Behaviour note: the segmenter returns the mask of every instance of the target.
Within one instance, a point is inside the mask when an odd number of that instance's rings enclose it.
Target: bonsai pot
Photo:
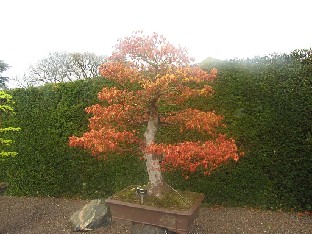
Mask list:
[[[0,195],[4,195],[6,190],[7,190],[8,186],[8,184],[4,182],[0,182]]]
[[[136,204],[109,198],[104,201],[109,205],[111,214],[113,219],[118,219],[131,221],[133,222],[162,227],[174,232],[184,234],[188,233],[189,229],[199,214],[199,209],[202,202],[204,198],[204,194],[199,194],[197,199],[189,210],[183,210],[183,211],[168,209]]]

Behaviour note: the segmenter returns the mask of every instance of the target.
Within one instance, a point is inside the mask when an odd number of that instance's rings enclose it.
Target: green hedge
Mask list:
[[[218,61],[211,59],[205,61],[200,65],[207,70],[213,66],[219,70],[219,75],[214,85],[216,93],[209,104],[215,107],[217,111],[225,116],[228,132],[233,134],[242,149],[246,152],[246,156],[231,171],[226,184],[226,188],[220,194],[221,199],[226,203],[236,201],[241,204],[248,200],[256,205],[262,205],[275,208],[281,208],[312,209],[312,159],[311,155],[312,143],[312,55],[311,50],[298,50],[288,54],[276,54],[269,56],[243,60]],[[221,170],[207,180],[225,176]],[[230,193],[232,189],[240,192],[236,194]],[[229,199],[221,198],[228,195]],[[239,191],[238,185],[242,186]],[[246,194],[241,197],[240,193]]]
[[[223,61],[208,59],[200,65],[207,70],[213,67],[218,68],[218,78],[212,83],[216,94],[211,98],[190,100],[187,105],[205,110],[214,110],[225,116],[226,133],[236,139],[239,146],[245,153],[244,157],[236,163],[232,162],[222,166],[208,177],[197,173],[191,176],[188,180],[184,180],[180,172],[164,174],[166,179],[174,188],[192,190],[205,193],[207,203],[212,205],[251,206],[278,209],[299,209],[312,210],[312,163],[311,159],[312,137],[312,75],[311,51],[303,50],[286,55],[274,55],[252,59]],[[0,164],[0,179],[10,182],[9,193],[13,195],[46,196],[69,196],[90,197],[107,196],[129,184],[146,183],[147,179],[144,164],[136,155],[126,155],[112,158],[107,161],[98,161],[84,151],[68,147],[68,137],[72,135],[80,135],[87,129],[88,117],[84,111],[85,107],[97,102],[97,92],[105,85],[113,85],[101,78],[91,80],[42,86],[38,88],[18,89],[10,91],[14,97],[16,116],[7,123],[22,128],[21,132],[14,137],[16,142],[14,150],[18,152],[18,156]],[[173,142],[181,138],[180,134],[174,134],[175,127],[159,129],[157,140]],[[199,136],[189,132],[183,138],[194,139]],[[159,111],[166,111],[169,107],[161,106]]]
[[[84,151],[68,147],[68,137],[74,134],[80,134],[87,129],[88,117],[84,111],[85,107],[97,102],[97,94],[104,85],[111,85],[102,78],[90,81],[79,81],[72,83],[64,83],[53,85],[47,85],[39,88],[19,89],[13,90],[12,94],[16,103],[15,108],[16,116],[11,122],[21,127],[21,132],[15,136],[15,150],[19,153],[16,157],[6,161],[2,166],[6,166],[5,180],[10,184],[9,194],[16,195],[39,196],[73,196],[88,197],[107,196],[119,190],[128,184],[142,182],[145,178],[143,162],[135,156],[123,156],[107,161],[99,161]]]

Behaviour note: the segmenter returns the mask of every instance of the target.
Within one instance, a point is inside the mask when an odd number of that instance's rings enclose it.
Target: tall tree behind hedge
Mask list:
[[[9,65],[7,64],[2,60],[0,60],[0,89],[2,89],[6,88],[6,84],[4,84],[8,81],[8,77],[1,76],[3,75],[1,73],[5,71],[9,68]]]
[[[96,55],[96,54],[87,52],[83,53],[57,52],[49,54],[46,58],[42,59],[35,64],[29,67],[29,72],[23,78],[23,82],[28,86],[35,86],[42,85],[48,83],[54,83],[65,82],[83,79],[92,78],[99,76],[98,68],[105,60],[105,56]]]

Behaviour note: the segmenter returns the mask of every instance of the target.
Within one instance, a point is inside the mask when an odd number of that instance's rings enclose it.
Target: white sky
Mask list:
[[[39,60],[45,58],[51,52],[67,51],[72,52],[91,52],[101,55],[109,55],[118,38],[131,35],[132,31],[143,30],[147,33],[156,32],[163,35],[173,44],[187,47],[191,56],[199,62],[208,57],[223,59],[251,57],[258,55],[267,55],[274,52],[289,52],[295,49],[312,48],[312,0],[187,0],[30,0],[0,0],[0,23],[1,27],[0,44],[0,60],[3,60],[12,67],[3,74],[12,77],[26,72],[30,64],[34,64]]]

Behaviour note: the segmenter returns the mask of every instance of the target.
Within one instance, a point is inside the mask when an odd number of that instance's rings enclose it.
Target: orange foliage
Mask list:
[[[148,147],[146,150],[156,155],[163,156],[162,165],[164,170],[171,170],[180,169],[185,172],[189,172],[192,173],[200,169],[207,175],[221,164],[231,159],[237,161],[242,154],[239,154],[237,147],[233,139],[228,139],[223,135],[219,135],[214,141],[198,142],[185,142],[173,145],[171,144],[166,145],[164,144],[154,144]]]
[[[69,145],[77,147],[77,146],[82,147],[85,149],[89,149],[93,155],[98,155],[101,153],[106,153],[111,152],[120,151],[124,150],[119,143],[123,142],[129,144],[137,142],[137,139],[134,132],[124,131],[117,131],[113,128],[102,128],[99,130],[91,130],[88,132],[84,133],[82,137],[77,137],[73,136],[69,138]]]
[[[120,62],[108,62],[103,64],[99,67],[99,71],[102,76],[115,81],[117,82],[121,82],[122,83],[126,81],[132,82],[139,81],[141,76],[141,75],[138,70],[134,67],[124,63]]]
[[[215,134],[216,127],[221,126],[221,124],[222,116],[217,115],[213,112],[204,112],[194,109],[189,108],[180,112],[178,112],[163,119],[164,122],[178,124],[181,126],[181,131],[186,130],[196,130],[203,133],[207,133],[211,135]]]
[[[214,68],[209,74],[198,67],[190,65],[192,58],[188,57],[186,49],[169,44],[165,38],[155,33],[150,36],[144,36],[140,31],[131,36],[118,41],[114,52],[107,62],[101,65],[99,69],[101,75],[107,79],[117,82],[120,88],[112,87],[113,88],[104,87],[98,96],[102,103],[86,108],[86,112],[93,115],[89,120],[89,130],[80,137],[70,137],[69,142],[70,146],[81,147],[88,149],[95,155],[104,155],[109,152],[123,151],[131,149],[127,145],[136,143],[143,147],[143,153],[150,152],[163,156],[162,165],[164,169],[171,170],[178,168],[188,172],[194,172],[201,168],[207,175],[220,164],[230,159],[238,160],[239,154],[234,139],[228,139],[223,135],[216,135],[216,128],[222,125],[222,117],[212,112],[204,112],[194,109],[187,109],[180,112],[169,113],[165,116],[160,116],[162,121],[168,124],[179,124],[181,131],[194,130],[208,134],[216,140],[202,142],[186,142],[174,145],[156,144],[148,145],[144,143],[144,136],[140,136],[134,129],[140,124],[145,123],[150,120],[151,115],[158,116],[157,106],[160,101],[173,105],[180,105],[190,98],[198,96],[209,96],[213,94],[213,89],[208,83],[216,78],[217,72]],[[130,90],[126,84],[136,84],[136,90]],[[193,89],[192,83],[198,84]]]

